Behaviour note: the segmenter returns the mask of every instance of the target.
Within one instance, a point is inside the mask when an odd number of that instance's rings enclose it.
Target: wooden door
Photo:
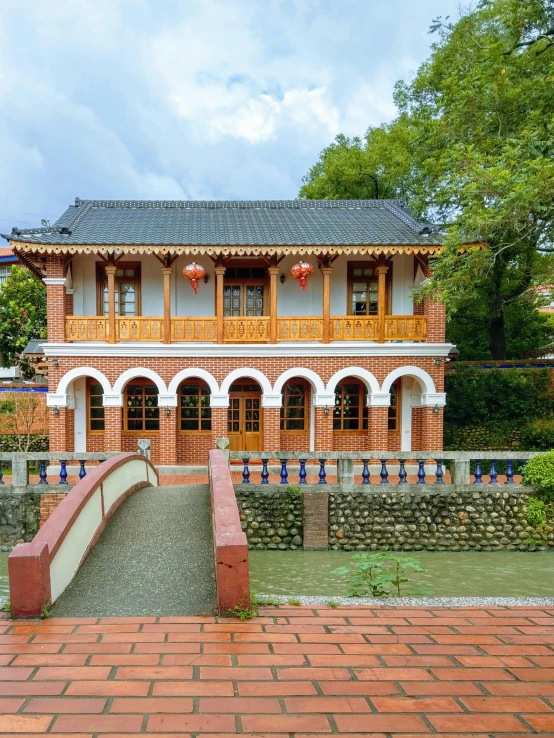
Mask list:
[[[229,448],[233,451],[262,451],[262,418],[261,393],[238,393],[230,395],[230,406],[228,410],[228,428]]]

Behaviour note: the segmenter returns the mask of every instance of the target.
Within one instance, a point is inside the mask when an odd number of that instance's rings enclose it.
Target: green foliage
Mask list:
[[[525,514],[528,523],[534,527],[539,527],[545,524],[547,520],[547,513],[545,501],[535,497],[530,497],[527,502],[525,508]]]
[[[42,619],[46,619],[50,618],[52,613],[51,612],[53,604],[51,600],[48,600],[42,607],[40,617]]]
[[[302,498],[302,491],[299,486],[295,486],[287,485],[286,491],[290,499],[294,501]]]
[[[233,608],[229,611],[231,615],[243,621],[259,616],[259,606],[260,606],[255,594],[252,594],[249,603],[247,602],[247,598],[245,597]]]
[[[327,603],[329,607],[333,608],[333,609],[338,607],[339,603],[338,603],[335,601],[332,600]]]
[[[0,609],[1,612],[4,612],[11,613],[11,604],[9,600],[8,599]]]
[[[288,600],[288,604],[294,606],[299,606],[301,605],[301,601],[300,600],[295,598],[292,598]]]
[[[536,487],[544,500],[550,501],[554,501],[554,449],[544,454],[534,457],[527,462],[524,473],[524,482]]]
[[[360,553],[353,556],[353,564],[334,570],[333,574],[349,574],[349,588],[347,593],[348,597],[361,597],[370,596],[380,598],[390,596],[393,592],[397,596],[402,596],[404,585],[408,583],[410,574],[424,572],[418,559],[408,556],[399,556],[391,552],[380,552],[378,553]]]
[[[26,269],[13,266],[10,275],[0,288],[0,352],[4,366],[19,366],[23,376],[29,377],[34,374],[30,363],[23,355],[23,351],[31,339],[46,339],[46,290],[43,284],[38,280]]]
[[[10,434],[0,434],[0,452],[8,453],[21,451],[21,439],[20,435]],[[26,451],[33,452],[49,451],[49,435],[37,434],[29,437],[29,447]]]
[[[445,379],[445,390],[448,396],[448,402],[445,409],[445,423],[451,423],[455,425],[477,425],[492,421],[499,423],[507,421],[521,424],[523,420],[550,416],[554,411],[554,395],[549,389],[549,375],[547,369],[512,369],[508,370],[496,369],[485,370],[475,367],[459,365],[455,371],[447,373]]]
[[[522,432],[522,447],[528,450],[548,451],[554,448],[554,417],[540,418],[532,421],[523,427]]]

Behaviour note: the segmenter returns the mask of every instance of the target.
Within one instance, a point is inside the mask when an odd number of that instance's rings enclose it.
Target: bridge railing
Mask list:
[[[25,488],[31,484],[45,485],[69,485],[68,478],[70,474],[82,479],[99,463],[123,454],[119,452],[64,452],[60,453],[52,452],[1,452],[0,457],[0,485],[11,485],[16,488]],[[30,480],[33,475],[35,480]]]
[[[428,452],[419,451],[403,452],[366,451],[354,452],[269,452],[262,451],[249,453],[239,452],[228,452],[229,461],[241,460],[242,476],[239,484],[282,485],[311,484],[320,485],[337,484],[342,489],[351,489],[357,484],[382,486],[391,484],[436,485],[452,485],[459,487],[487,484],[492,485],[501,484],[510,485],[523,483],[523,471],[528,460],[540,453],[519,451],[455,452],[438,451]]]
[[[71,581],[100,537],[105,527],[119,506],[129,495],[145,486],[158,486],[158,473],[149,460],[137,454],[127,453],[108,459],[96,467],[73,487],[47,520],[31,542],[17,545],[8,557],[8,567],[11,609],[14,617],[39,617],[45,604],[56,601]]]
[[[209,475],[212,513],[214,553],[218,607],[220,612],[231,610],[239,604],[247,609],[250,605],[250,595],[248,549],[246,534],[243,532],[232,480],[225,455],[220,449],[209,450]]]

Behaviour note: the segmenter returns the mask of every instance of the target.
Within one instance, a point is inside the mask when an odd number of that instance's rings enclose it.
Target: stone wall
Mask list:
[[[253,549],[294,550],[303,546],[303,507],[302,496],[295,493],[284,490],[260,493],[255,491],[245,491],[236,489],[236,494],[242,527],[248,538],[249,548]]]
[[[470,451],[501,450],[510,450],[520,448],[523,423],[497,423],[459,426],[445,422],[444,431],[444,450],[466,450]]]
[[[502,549],[523,551],[554,547],[554,520],[539,533],[526,522],[524,507],[528,497],[527,491],[508,491],[502,488],[495,490],[436,492],[423,493],[393,490],[387,493],[367,493],[355,490],[352,494],[336,493],[329,496],[329,546],[334,550],[463,551],[489,551]]]
[[[0,550],[6,551],[11,549],[16,543],[30,541],[39,530],[40,507],[40,494],[32,492],[19,493],[3,492],[0,495]]]

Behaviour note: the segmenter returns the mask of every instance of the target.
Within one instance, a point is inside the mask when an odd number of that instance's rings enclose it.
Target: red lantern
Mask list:
[[[299,262],[292,267],[290,271],[291,276],[296,279],[300,279],[300,284],[302,287],[303,291],[306,291],[307,282],[307,278],[312,275],[314,270],[313,266],[309,263],[305,262]]]
[[[188,279],[191,283],[195,294],[197,294],[198,280],[204,278],[206,274],[205,268],[194,262],[184,267],[183,272],[183,276]]]

